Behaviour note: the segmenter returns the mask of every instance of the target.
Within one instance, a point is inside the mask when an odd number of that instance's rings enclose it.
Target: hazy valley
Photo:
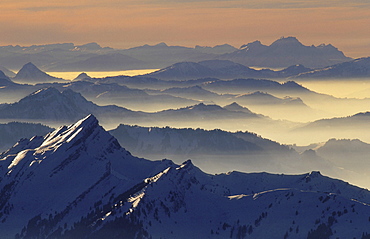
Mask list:
[[[370,94],[370,63],[369,58],[351,59],[332,45],[305,46],[294,37],[285,37],[267,46],[258,41],[246,44],[238,49],[228,44],[211,47],[183,47],[164,44],[140,46],[128,49],[114,49],[93,43],[77,46],[71,43],[25,47],[15,46],[0,47],[0,179],[0,238],[252,238],[357,238],[366,239],[370,237],[370,173]],[[144,74],[94,77],[85,72],[137,70],[149,70]],[[75,79],[71,80],[55,77],[50,72],[75,72]]]

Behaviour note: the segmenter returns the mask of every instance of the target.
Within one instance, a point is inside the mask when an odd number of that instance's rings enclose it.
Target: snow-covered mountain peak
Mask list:
[[[86,117],[80,120],[74,124],[67,126],[63,126],[51,133],[45,136],[45,139],[39,149],[43,151],[46,149],[55,148],[65,144],[70,145],[67,149],[78,147],[83,144],[85,149],[90,143],[95,146],[88,149],[97,152],[93,149],[103,149],[109,145],[105,145],[108,141],[110,145],[113,140],[113,145],[109,146],[117,149],[120,147],[117,141],[99,125],[98,120],[91,114]]]
[[[69,126],[62,126],[43,137],[33,137],[27,140],[21,140],[3,155],[4,159],[11,158],[13,162],[11,163],[12,167],[20,161],[27,152],[31,152],[37,158],[44,159],[51,155],[55,155],[53,157],[71,158],[76,158],[83,152],[89,154],[93,158],[100,158],[104,155],[121,149],[121,147],[116,139],[103,129],[99,124],[97,119],[92,115],[88,115],[88,116]]]

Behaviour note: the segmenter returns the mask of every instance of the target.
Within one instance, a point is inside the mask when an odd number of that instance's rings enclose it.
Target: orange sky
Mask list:
[[[323,43],[330,43],[337,47],[347,55],[353,57],[370,56],[370,2],[366,0],[357,0],[349,2],[344,0],[312,1],[289,0],[281,1],[264,0],[256,1],[237,0],[233,1],[223,0],[135,0],[105,0],[76,0],[69,2],[58,0],[52,2],[44,0],[11,0],[1,0],[0,29],[1,34],[0,45],[18,44],[22,45],[43,44],[63,42],[72,42],[78,44],[96,42],[104,46],[109,46],[117,48],[126,48],[146,44],[155,44],[161,42],[165,42],[170,45],[183,45],[187,46],[204,45],[212,46],[227,43],[239,47],[243,44],[256,40],[261,40],[263,44],[268,45],[282,36],[295,36],[305,45],[317,45]]]

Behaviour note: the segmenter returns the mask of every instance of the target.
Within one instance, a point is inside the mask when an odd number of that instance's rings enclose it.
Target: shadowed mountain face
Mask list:
[[[90,115],[70,126],[63,126],[44,136],[21,141],[16,145],[0,156],[0,190],[2,194],[0,208],[0,237],[5,238],[113,238],[187,238],[208,238],[217,235],[223,238],[253,237],[258,238],[282,238],[286,235],[299,238],[322,238],[322,235],[331,235],[335,237],[356,238],[369,234],[370,192],[341,181],[324,176],[317,172],[295,175],[232,172],[225,174],[213,175],[204,173],[189,160],[178,166],[169,160],[151,161],[134,157],[119,145],[116,139],[102,128],[94,116]]]
[[[284,37],[277,40],[269,46],[264,45],[257,41],[242,46],[241,49],[232,53],[222,55],[219,59],[226,59],[245,65],[250,66],[271,67],[275,67],[279,68],[299,64],[312,68],[329,66],[334,64],[351,60],[351,58],[347,57],[339,50],[331,45],[306,46],[301,43],[294,37]]]

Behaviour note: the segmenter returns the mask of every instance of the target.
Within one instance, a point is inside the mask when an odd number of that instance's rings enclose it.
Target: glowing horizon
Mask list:
[[[263,44],[268,45],[282,36],[295,36],[305,45],[332,44],[348,56],[356,58],[370,55],[370,32],[367,28],[370,24],[370,4],[363,0],[356,0],[349,3],[343,0],[336,0],[331,2],[286,0],[280,1],[263,0],[258,2],[237,0],[232,1],[216,0],[193,1],[189,0],[144,0],[139,2],[128,0],[123,1],[113,0],[104,1],[90,0],[79,0],[68,2],[58,0],[53,2],[38,0],[33,1],[25,0],[15,1],[5,0],[0,3],[3,12],[0,18],[0,29],[3,34],[0,45],[36,45],[69,42],[77,44],[84,44],[90,42],[96,42],[103,46],[107,46],[124,49],[146,44],[153,45],[160,42],[165,42],[170,45],[180,45],[192,47],[196,45],[213,46],[227,43],[237,47],[259,39]]]

